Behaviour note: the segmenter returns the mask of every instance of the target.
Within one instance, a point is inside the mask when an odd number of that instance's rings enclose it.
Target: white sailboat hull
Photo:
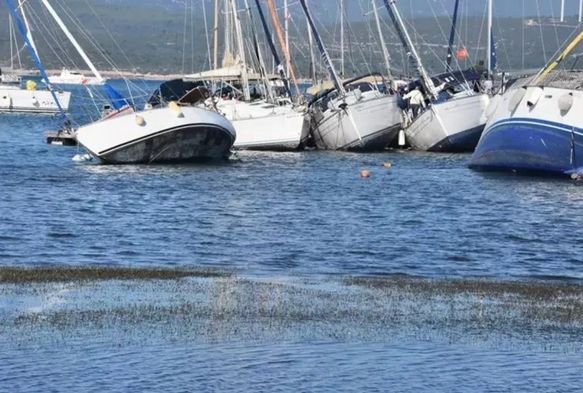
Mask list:
[[[60,111],[50,91],[46,90],[28,90],[17,87],[9,86],[4,87],[0,84],[0,112],[19,113],[54,114]],[[69,107],[71,92],[56,92],[57,97],[61,105],[63,110],[67,111]]]
[[[64,85],[103,85],[106,81],[102,79],[95,77],[89,77],[76,72],[72,72],[67,70],[63,70],[60,75],[49,76],[49,81],[51,84]]]
[[[485,112],[489,103],[489,96],[485,94],[477,94],[452,99],[439,103],[435,103],[428,109],[421,113],[405,131],[406,138],[413,149],[423,151],[448,152],[472,152],[477,144],[486,122]]]
[[[185,162],[207,160],[227,157],[236,137],[235,129],[227,119],[215,112],[196,107],[178,107],[174,108],[161,108],[111,117],[79,128],[76,133],[77,141],[93,155],[101,159],[102,163],[115,164],[163,163],[172,162]]]
[[[237,138],[234,145],[234,149],[245,150],[262,150],[283,151],[296,150],[300,148],[307,138],[309,133],[309,128],[304,126],[304,112],[289,105],[279,106],[273,105],[263,100],[249,103],[233,100],[221,100],[217,105],[218,109],[224,114],[226,118],[232,121],[237,133]]]
[[[332,107],[323,112],[317,107],[312,108],[311,118],[314,140],[318,149],[333,150],[352,150],[371,151],[384,149],[396,136],[401,126],[400,110],[397,105],[397,100],[395,96],[384,95],[377,92],[362,93],[360,100],[350,93],[346,98],[346,104],[345,109],[340,108],[342,101],[333,102]]]

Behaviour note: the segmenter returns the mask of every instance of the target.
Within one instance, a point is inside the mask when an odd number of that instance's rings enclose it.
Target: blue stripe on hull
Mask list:
[[[578,129],[573,130],[559,123],[530,119],[511,119],[496,123],[488,129],[479,143],[470,161],[470,168],[478,170],[508,170],[522,172],[553,174],[569,174],[577,171],[583,163],[583,136]]]
[[[454,153],[473,152],[481,136],[484,126],[479,126],[479,127],[452,135],[430,148],[429,151],[434,152],[449,152]]]

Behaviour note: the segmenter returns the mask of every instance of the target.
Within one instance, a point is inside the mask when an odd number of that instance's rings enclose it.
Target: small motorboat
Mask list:
[[[77,142],[88,150],[90,154],[106,164],[140,164],[193,162],[227,158],[236,139],[236,132],[231,122],[212,108],[205,107],[203,103],[208,100],[209,94],[207,90],[201,87],[192,87],[190,83],[178,79],[161,85],[142,111],[128,109],[129,104],[122,105],[120,100],[111,100],[115,107],[114,111],[98,121],[78,128],[76,134]]]

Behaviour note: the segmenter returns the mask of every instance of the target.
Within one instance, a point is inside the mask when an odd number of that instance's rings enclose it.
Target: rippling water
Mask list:
[[[283,309],[301,312],[290,319],[267,319],[251,324],[249,318],[217,319],[207,310],[189,319],[174,319],[180,307],[219,296],[212,286],[180,293],[181,283],[175,281],[139,292],[140,284],[105,284],[102,289],[91,286],[0,286],[0,391],[102,391],[278,390],[483,391],[576,391],[581,389],[581,320],[531,326],[530,309],[518,308],[509,323],[501,314],[476,327],[466,314],[447,314],[458,297],[402,300],[395,306],[409,317],[388,326],[377,323],[394,305],[393,300],[362,297],[369,292],[328,282],[332,278],[405,275],[432,278],[486,277],[490,279],[576,281],[583,279],[583,214],[583,186],[564,180],[475,173],[466,168],[469,156],[395,152],[362,155],[330,152],[274,153],[241,152],[236,159],[221,164],[166,166],[105,166],[73,163],[77,149],[44,145],[41,133],[58,123],[50,117],[0,116],[0,265],[53,265],[203,266],[234,271],[240,277],[273,285],[306,277],[325,289],[300,293],[283,291]],[[274,295],[272,289],[257,292],[237,286],[232,289],[240,300],[235,309],[251,310],[263,293]],[[157,318],[136,321],[123,311],[141,304]],[[310,312],[312,301],[337,311],[334,315]],[[362,313],[373,301],[381,304],[373,314]],[[370,179],[361,179],[358,172],[365,167],[373,173]],[[387,160],[394,164],[390,170],[382,166]]]

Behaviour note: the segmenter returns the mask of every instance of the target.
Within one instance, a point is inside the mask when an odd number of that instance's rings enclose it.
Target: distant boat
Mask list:
[[[103,85],[106,81],[105,79],[96,77],[92,77],[86,76],[81,73],[77,71],[71,71],[67,69],[63,69],[59,75],[49,77],[49,82],[53,84],[62,85]]]
[[[119,97],[115,110],[99,121],[80,127],[76,130],[77,141],[104,164],[142,164],[192,162],[224,158],[228,157],[236,137],[236,132],[231,122],[212,109],[200,107],[200,103],[208,98],[208,92],[203,88],[193,88],[186,82],[176,80],[163,83],[145,109],[140,111],[134,111],[127,103],[123,106],[123,99]],[[182,96],[175,102],[176,95]]]
[[[71,92],[56,91],[51,85],[50,89],[37,90],[36,83],[32,81],[28,81],[27,88],[22,88],[21,83],[19,78],[3,75],[0,70],[0,113],[23,113],[46,114],[54,114],[59,113],[61,109],[67,111],[69,107]],[[60,109],[54,96],[56,96],[61,106]]]
[[[61,111],[68,111],[71,95],[71,93],[58,90],[45,78],[42,80],[46,83],[47,87],[42,89],[37,89],[37,83],[31,80],[28,81],[25,88],[22,87],[21,78],[13,74],[8,74],[0,68],[0,113],[20,113],[43,114],[55,114]],[[20,10],[23,20],[17,23],[17,27],[21,34],[26,37],[31,55],[33,60],[37,65],[40,61],[28,24],[23,6]],[[11,15],[9,23],[10,36],[9,39],[11,43],[14,34],[13,23],[13,18]]]
[[[507,91],[504,95],[496,97],[488,110],[490,117],[487,126],[471,159],[470,167],[477,170],[495,170],[558,175],[581,175],[583,171],[583,109],[583,71],[576,69],[557,70],[558,66],[567,62],[570,55],[583,41],[583,28],[580,24],[573,36],[566,42],[564,46],[538,74],[523,85]],[[574,58],[575,64],[579,55]]]
[[[401,117],[396,94],[390,94],[389,89],[381,90],[379,86],[387,87],[384,79],[378,74],[363,75],[345,82],[341,82],[333,63],[317,29],[305,0],[299,0],[303,9],[313,34],[329,72],[334,88],[326,90],[318,94],[309,105],[309,113],[313,138],[317,147],[321,149],[338,150],[372,151],[384,149],[397,135],[401,125]]]

